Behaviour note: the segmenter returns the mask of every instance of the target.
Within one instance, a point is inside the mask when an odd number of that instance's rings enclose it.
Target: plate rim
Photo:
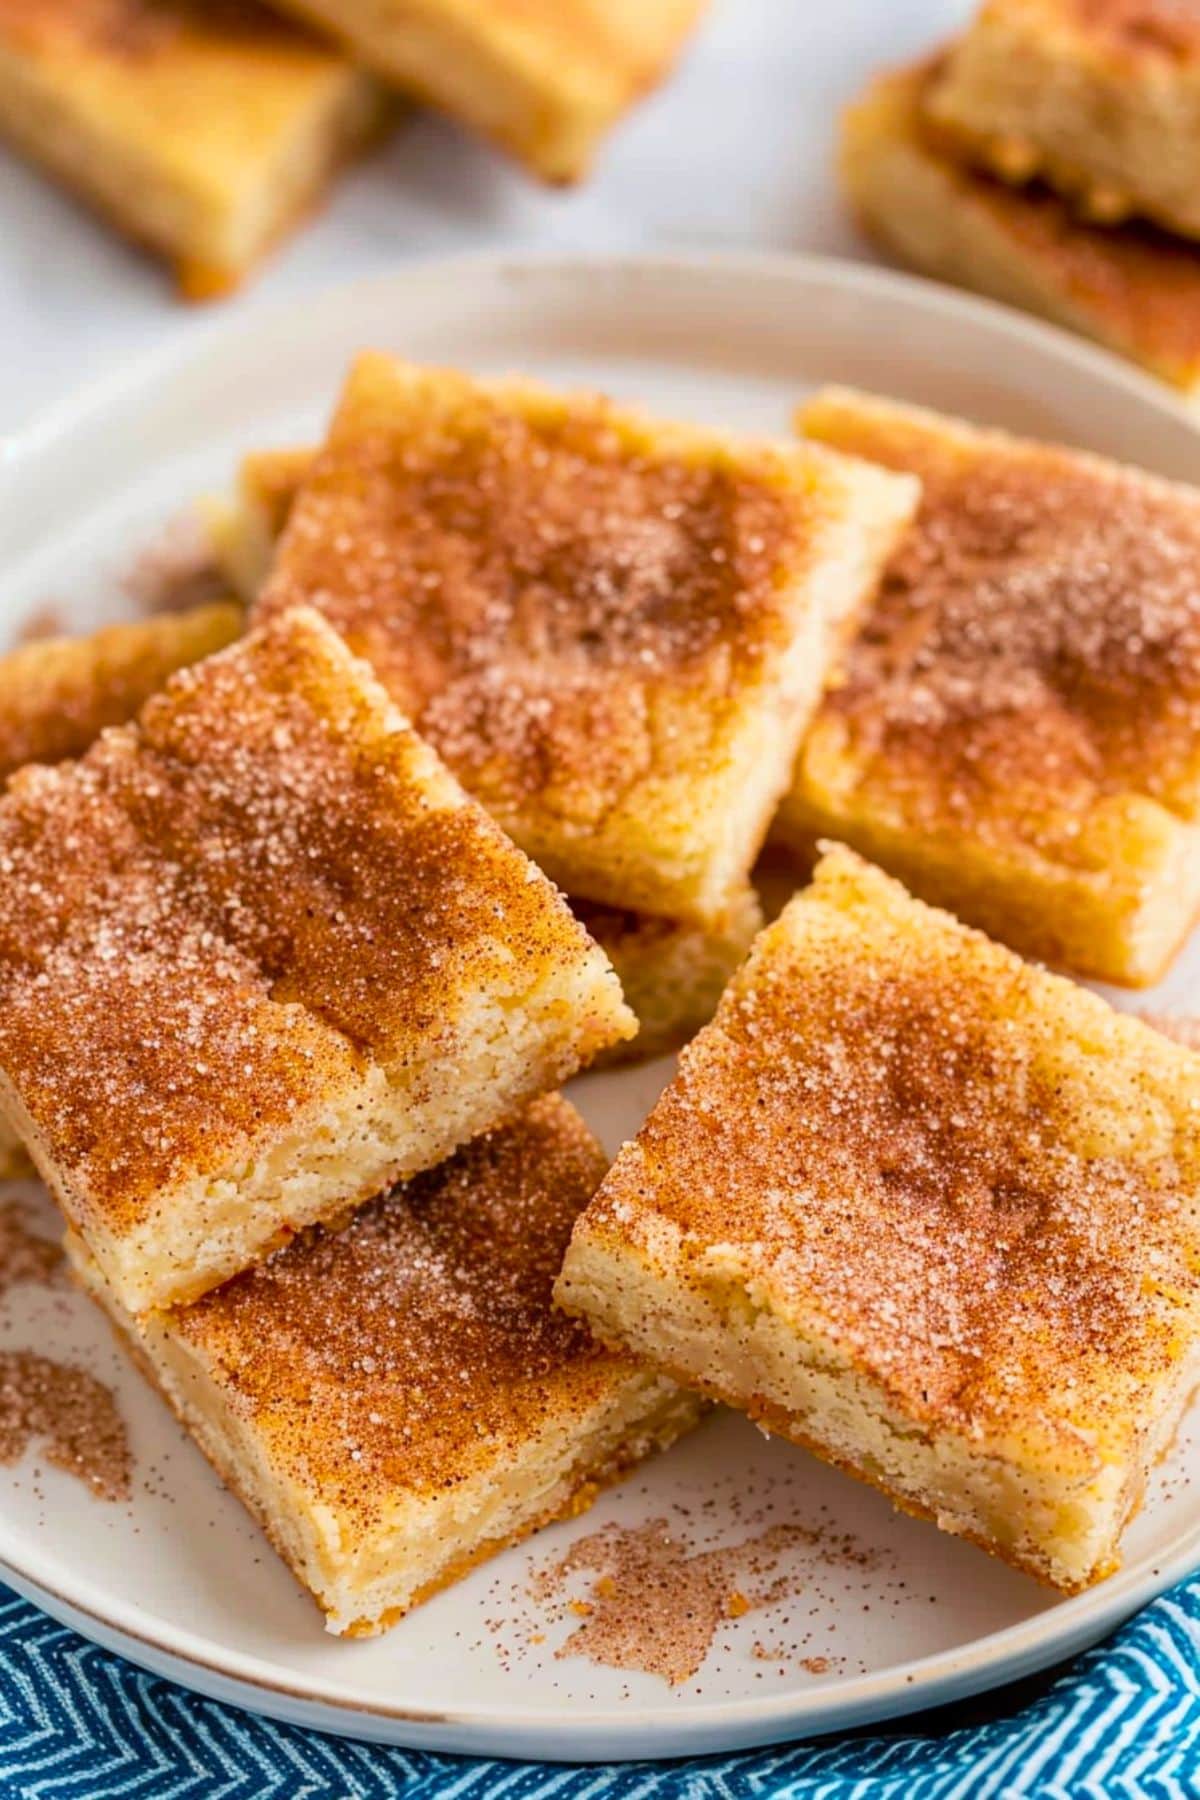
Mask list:
[[[935,311],[973,318],[1013,339],[1030,341],[1095,374],[1103,383],[1124,387],[1177,424],[1187,425],[1200,443],[1200,418],[1190,403],[1164,383],[1099,344],[998,301],[922,276],[877,263],[817,252],[722,249],[677,249],[657,251],[551,250],[496,247],[402,258],[394,267],[352,279],[321,284],[308,293],[251,302],[236,313],[212,319],[120,361],[112,369],[79,382],[68,394],[0,433],[0,474],[88,417],[106,409],[156,376],[163,378],[226,342],[270,331],[272,321],[289,322],[300,309],[317,312],[413,279],[431,281],[482,274],[493,279],[546,281],[593,270],[624,279],[652,276],[720,277],[788,282],[820,279],[851,292],[856,289],[892,292]]]
[[[210,1697],[336,1733],[450,1751],[478,1737],[499,1748],[473,1746],[471,1754],[544,1755],[548,1760],[593,1761],[561,1740],[610,1732],[640,1746],[616,1759],[658,1758],[827,1733],[909,1712],[998,1686],[1076,1653],[1200,1566],[1200,1519],[1162,1556],[1129,1566],[1101,1584],[1022,1620],[957,1646],[873,1671],[774,1695],[714,1700],[685,1715],[666,1704],[614,1706],[577,1720],[507,1702],[437,1710],[363,1699],[341,1683],[276,1669],[269,1661],[175,1626],[151,1626],[133,1602],[108,1600],[89,1576],[63,1583],[40,1545],[19,1543],[0,1511],[0,1578],[61,1622],[139,1664]],[[1185,425],[1200,451],[1200,421],[1183,400],[1110,352],[998,303],[907,273],[833,256],[754,251],[605,252],[483,249],[446,256],[413,256],[382,272],[249,307],[157,345],[94,378],[0,437],[0,479],[54,451],[64,437],[213,354],[235,354],[238,343],[294,320],[298,312],[356,306],[401,284],[479,277],[501,282],[555,283],[601,272],[614,282],[687,278],[825,286],[848,295],[899,299],[923,309],[974,321],[995,336],[1032,344],[1110,389],[1123,390],[1176,429]]]
[[[299,1675],[280,1678],[264,1660],[225,1648],[218,1658],[210,1641],[179,1628],[159,1636],[122,1615],[136,1613],[134,1605],[93,1599],[84,1580],[69,1593],[16,1565],[0,1548],[0,1579],[61,1622],[108,1649],[115,1639],[129,1661],[218,1701],[237,1704],[266,1716],[358,1738],[459,1753],[570,1762],[659,1760],[825,1735],[937,1706],[994,1689],[1069,1659],[1103,1637],[1200,1565],[1200,1529],[1197,1522],[1171,1554],[1143,1574],[1134,1566],[1029,1618],[956,1647],[832,1683],[760,1698],[715,1700],[689,1716],[660,1705],[590,1710],[582,1724],[572,1714],[552,1715],[516,1703],[456,1710],[367,1701],[339,1685],[304,1683]],[[640,1746],[617,1757],[573,1753],[564,1738],[601,1737],[610,1731]],[[467,1737],[488,1739],[493,1749],[458,1750]],[[518,1745],[536,1740],[546,1747],[531,1753]],[[666,1747],[649,1748],[655,1739],[668,1739]]]

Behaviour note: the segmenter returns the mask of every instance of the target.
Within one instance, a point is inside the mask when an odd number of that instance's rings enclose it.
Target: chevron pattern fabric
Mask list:
[[[27,1800],[409,1800],[719,1800],[1194,1800],[1200,1792],[1200,1581],[1198,1576],[1155,1603],[1104,1646],[1087,1654],[1026,1708],[1010,1718],[927,1736],[905,1731],[682,1762],[578,1769],[469,1760],[356,1743],[273,1723],[194,1695],[104,1652],[0,1588],[0,1795]]]

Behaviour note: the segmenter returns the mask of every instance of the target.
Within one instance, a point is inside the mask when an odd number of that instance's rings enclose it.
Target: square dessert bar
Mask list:
[[[1068,1592],[1090,1584],[1117,1566],[1119,1537],[1200,1373],[1200,1057],[920,902],[871,865],[838,847],[755,946],[708,1028],[683,1052],[679,1072],[576,1226],[556,1295],[610,1343],[730,1404],[880,1489],[896,1503]]]
[[[204,6],[188,0],[0,0],[0,135],[94,205],[124,232],[164,255],[174,267],[184,294],[200,298],[232,288],[324,192],[340,164],[383,126],[393,108],[382,88],[333,47],[254,3]]]
[[[916,525],[889,565],[878,598],[813,722],[776,833],[806,857],[822,835],[844,840],[906,880],[914,890],[1025,953],[1083,975],[1138,986],[1158,978],[1184,939],[1200,906],[1200,491],[1073,450],[1023,440],[866,395],[828,390],[801,410],[800,427],[823,442],[921,476],[924,496]]]
[[[592,396],[558,395],[521,380],[482,382],[369,354],[352,368],[325,445],[294,504],[255,616],[267,619],[302,601],[325,613],[463,782],[546,872],[573,896],[706,925],[723,923],[746,883],[834,652],[851,627],[917,502],[916,482],[830,453],[653,421]]]
[[[79,763],[20,771],[0,807],[0,1099],[50,1187],[128,1311],[186,1301],[257,1260],[307,1224],[341,1218],[391,1182],[429,1166],[635,1028],[610,966],[548,882],[459,787],[318,614],[283,615],[226,651],[174,676],[134,723],[107,731]]]
[[[883,248],[923,274],[968,287],[1095,339],[1193,397],[1200,388],[1200,246],[1136,220],[1114,228],[1089,225],[1062,198],[1039,182],[1017,188],[967,162],[925,118],[922,104],[936,65],[928,64],[880,76],[843,116],[841,159],[842,182],[862,226]]]
[[[359,1636],[375,1633],[506,1545],[589,1504],[599,1487],[697,1422],[702,1403],[624,1357],[606,1352],[551,1305],[552,1288],[573,1223],[605,1171],[605,1158],[574,1109],[553,1095],[398,1191],[363,1208],[342,1233],[314,1232],[190,1306],[134,1320],[117,1301],[77,1237],[67,1239],[75,1267],[227,1485],[241,1498],[323,1610],[330,1632]]]
[[[572,909],[613,963],[628,1004],[639,1020],[638,1036],[602,1054],[603,1063],[642,1060],[675,1048],[710,1019],[723,988],[763,921],[754,891],[743,887],[732,896],[726,917],[707,927],[569,897]],[[233,493],[203,502],[213,554],[221,570],[247,602],[253,601],[264,581],[297,493],[310,473],[317,453],[310,448],[254,451],[241,460]]]
[[[985,0],[971,26],[953,49],[930,97],[930,115],[1005,178],[1019,182],[1040,174],[1099,222],[1111,223],[1137,213],[1186,236],[1200,236],[1200,199],[1195,174],[1200,161],[1200,12],[1187,0]]]
[[[286,0],[286,9],[313,21],[341,40],[353,56],[389,80],[487,136],[549,182],[571,182],[586,174],[602,137],[633,102],[665,76],[703,8],[704,0],[531,0],[498,7],[493,0]]]

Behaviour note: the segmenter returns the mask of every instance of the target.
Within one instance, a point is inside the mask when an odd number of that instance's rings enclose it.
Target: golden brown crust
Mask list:
[[[737,805],[764,829],[774,795],[750,796],[751,769],[734,779],[783,690],[797,638],[821,616],[813,586],[833,581],[834,542],[857,510],[852,473],[845,466],[789,456],[788,451],[650,423],[594,397],[557,397],[530,384],[478,384],[449,371],[427,371],[368,355],[352,371],[327,442],[293,510],[256,617],[268,618],[301,601],[317,605],[363,656],[468,788],[569,891],[614,904],[705,918],[723,908],[762,839],[750,843],[741,868],[716,870]],[[865,569],[849,568],[829,623],[856,609]],[[777,726],[796,743],[806,721],[798,704]],[[896,491],[894,508],[889,538],[909,497]]]
[[[407,0],[403,7],[381,6],[370,0],[288,0],[288,7],[344,42],[357,59],[399,87],[480,131],[548,182],[574,182],[587,172],[601,138],[627,108],[666,74],[705,5],[705,0],[517,0]]]
[[[251,73],[257,61],[265,71],[274,61],[285,67],[293,61],[297,70],[332,59],[322,39],[302,25],[288,21],[255,0],[0,0],[0,39],[39,58],[72,57],[110,61],[117,80],[122,69],[131,76],[190,57],[227,57],[229,73],[237,75],[239,52]]]
[[[952,825],[966,837],[1008,842],[1071,865],[1089,855],[1084,831],[1091,809],[1105,796],[1142,796],[1185,821],[1200,814],[1200,611],[1196,609],[1194,572],[1200,552],[1200,494],[1080,453],[1015,439],[865,396],[829,393],[804,410],[803,427],[838,447],[920,475],[925,488],[916,526],[888,568],[879,597],[824,704],[800,763],[799,784],[824,732],[836,735],[854,769],[855,803],[899,813],[913,831]]]
[[[319,617],[303,614],[280,618],[223,654],[178,675],[144,709],[138,724],[108,731],[79,764],[21,772],[0,807],[0,1062],[48,1168],[77,1206],[115,1232],[153,1215],[162,1192],[188,1176],[224,1176],[377,1062],[419,1068],[433,1045],[451,1051],[464,995],[530,994],[561,958],[591,949],[561,900],[450,781]]]
[[[143,0],[0,0],[0,34],[35,51],[50,52],[57,46],[97,49],[132,58],[145,56],[178,35],[186,16],[186,0],[151,9]],[[247,9],[247,21],[252,15],[252,9]]]
[[[1149,224],[1132,221],[1108,230],[1081,222],[1058,196],[1042,186],[1015,190],[985,177],[959,174],[972,197],[1022,254],[1032,258],[1039,276],[1061,290],[1067,301],[1095,320],[1106,340],[1187,387],[1200,375],[1200,249]]]
[[[231,494],[203,496],[198,505],[212,562],[233,591],[248,605],[258,597],[299,490],[311,472],[316,452],[306,445],[249,452],[240,460]]]
[[[975,158],[1007,180],[1022,183],[1040,175],[1094,223],[1111,224],[1135,216],[1149,218],[1189,237],[1200,237],[1200,205],[1196,201],[1194,172],[1200,136],[1200,18],[1190,0],[985,0],[964,36],[953,47],[927,101],[932,116]]]
[[[413,1610],[468,1576],[476,1569],[505,1550],[516,1546],[550,1524],[575,1518],[587,1510],[602,1491],[602,1485],[586,1476],[578,1488],[558,1504],[522,1524],[519,1530],[488,1539],[468,1553],[454,1560],[437,1576],[419,1588],[404,1606],[389,1609],[377,1618],[363,1618],[350,1625],[344,1635],[353,1639],[369,1638],[390,1629]],[[618,1481],[628,1470],[620,1469],[613,1472],[611,1483]]]
[[[828,1444],[805,1429],[803,1419],[759,1395],[750,1396],[718,1383],[698,1381],[695,1371],[682,1371],[667,1358],[657,1365],[663,1374],[701,1392],[711,1401],[743,1412],[765,1432],[785,1439],[818,1456],[822,1461],[884,1494],[895,1509],[911,1517],[938,1525],[942,1523],[937,1507],[921,1503],[910,1496],[897,1494],[891,1484],[872,1465],[868,1455],[862,1461],[832,1453]],[[977,1531],[957,1527],[954,1534],[1015,1569],[1064,1594],[1079,1593],[1119,1568],[1119,1557],[1093,1571],[1086,1581],[1066,1584],[1049,1576],[1046,1567]]]
[[[243,457],[238,467],[238,488],[247,503],[255,508],[264,529],[272,540],[277,540],[285,528],[298,492],[311,473],[316,450],[306,445],[250,452]]]
[[[1135,221],[1108,228],[1086,224],[1062,197],[1037,182],[1017,188],[969,164],[954,141],[922,115],[922,101],[941,59],[880,76],[844,115],[842,165],[848,192],[867,231],[913,267],[936,278],[955,281],[1088,334],[1188,391],[1200,377],[1200,249],[1153,226]]]
[[[195,304],[221,300],[242,289],[290,236],[320,215],[331,200],[337,179],[384,141],[405,114],[406,102],[375,87],[366,76],[356,72],[341,104],[326,126],[308,179],[279,211],[273,223],[245,256],[215,258],[207,254],[182,251],[170,258],[178,299]],[[144,241],[155,248],[145,233],[130,232],[133,242]]]
[[[216,602],[177,614],[165,614],[142,621],[112,625],[86,637],[39,639],[0,657],[0,778],[29,762],[53,763],[84,752],[105,727],[127,722],[175,670],[197,661],[234,641],[243,627],[243,611],[237,604]]]
[[[1200,1062],[1145,1026],[917,902],[846,850],[825,857],[814,881],[764,934],[727,992],[714,1023],[684,1051],[678,1076],[607,1178],[581,1225],[591,1238],[649,1244],[647,1218],[677,1227],[701,1282],[728,1268],[749,1291],[855,1367],[922,1431],[953,1430],[984,1447],[1015,1436],[1042,1443],[1056,1467],[1088,1466],[1098,1444],[1127,1456],[1146,1426],[1147,1397],[1168,1378],[1200,1333],[1200,1287],[1190,1223],[1200,1185],[1194,1121],[1200,1101]]]
[[[169,258],[186,293],[199,299],[229,290],[314,206],[344,162],[371,141],[399,110],[382,88],[311,31],[247,0],[48,0],[0,0],[0,130],[14,145],[103,212],[122,234]]]

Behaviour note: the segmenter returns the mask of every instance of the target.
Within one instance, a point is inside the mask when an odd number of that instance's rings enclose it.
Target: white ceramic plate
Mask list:
[[[1199,1418],[1186,1429],[1128,1536],[1125,1570],[1089,1594],[1065,1602],[933,1528],[893,1514],[881,1497],[726,1415],[606,1496],[585,1521],[557,1527],[491,1563],[377,1640],[346,1644],[323,1635],[316,1611],[141,1380],[125,1367],[89,1303],[71,1294],[20,1288],[0,1308],[0,1344],[39,1346],[85,1362],[117,1386],[137,1457],[136,1497],[127,1508],[96,1503],[72,1478],[27,1461],[0,1474],[0,1571],[20,1590],[94,1639],[204,1692],[324,1729],[448,1750],[559,1758],[640,1757],[711,1751],[856,1725],[997,1685],[1075,1652],[1200,1562]],[[137,547],[198,490],[225,485],[238,452],[315,432],[350,355],[368,344],[422,359],[598,386],[680,416],[783,432],[798,396],[818,381],[850,382],[1127,458],[1169,475],[1200,480],[1200,437],[1179,407],[1116,363],[1017,315],[897,276],[817,260],[474,261],[421,267],[217,328],[199,348],[156,358],[60,409],[7,449],[0,490],[4,582],[0,627],[49,602],[81,619],[111,613],[118,576]],[[700,1547],[741,1541],[768,1522],[790,1519],[851,1534],[867,1554],[848,1562],[817,1546],[791,1554],[801,1596],[725,1625],[697,1678],[681,1688],[554,1656],[571,1623],[548,1621],[526,1591],[530,1569],[603,1520],[637,1523],[662,1515]],[[662,1064],[576,1082],[573,1093],[612,1148],[639,1123],[669,1070]],[[1135,1003],[1188,1010],[1200,968],[1196,943],[1163,989]]]

